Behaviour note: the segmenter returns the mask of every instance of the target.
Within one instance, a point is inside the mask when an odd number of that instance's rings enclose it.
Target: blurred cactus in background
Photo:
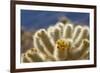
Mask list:
[[[25,31],[22,29],[21,32],[21,53],[23,53],[27,51],[28,49],[33,47],[33,43],[32,45],[33,42],[33,39],[32,38],[33,32]]]
[[[55,61],[59,61],[76,60],[89,59],[89,43],[90,45],[89,38],[90,33],[89,31],[89,27],[85,25],[75,25],[72,23],[66,22],[62,20],[61,21],[52,26],[50,26],[46,29],[41,29],[37,30],[31,38],[34,38],[30,40],[33,42],[31,44],[35,45],[33,47],[29,49],[24,52],[22,52],[21,57],[21,62],[38,62]]]

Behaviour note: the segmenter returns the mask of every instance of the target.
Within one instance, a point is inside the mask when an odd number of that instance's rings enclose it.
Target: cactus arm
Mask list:
[[[74,29],[72,36],[73,41],[77,40],[76,39],[79,35],[81,31],[82,27],[83,26],[77,25]]]
[[[62,39],[63,32],[64,24],[60,22],[58,22],[58,24],[57,22],[55,26],[59,27],[60,28],[60,32],[61,36],[60,36]]]
[[[38,36],[39,33],[37,31],[34,36],[33,35],[34,41],[33,40],[34,48],[38,49],[36,50],[43,53],[45,53],[44,48],[42,45]]]
[[[38,36],[41,41],[42,44],[43,42],[43,44],[48,51],[52,54],[53,54],[54,49],[54,45],[53,41],[47,33],[45,29],[41,29],[39,30],[40,34],[39,32]]]
[[[60,34],[61,29],[59,27],[55,26],[53,30],[53,32],[54,42],[56,42],[59,38],[60,40],[61,32]]]
[[[50,38],[54,39],[53,35],[53,31],[51,31],[55,28],[53,26],[49,26],[47,30],[48,35],[50,35]]]
[[[73,29],[73,25],[71,24],[67,24],[64,26],[63,33],[63,38],[71,38],[72,36]]]
[[[73,59],[75,59],[79,58],[82,54],[88,50],[89,46],[89,40],[85,39],[83,39],[81,45],[80,43],[79,47],[75,47],[70,50],[71,56],[72,54]]]
[[[20,61],[27,62],[39,62],[46,61],[46,58],[44,54],[37,51],[37,50],[33,48],[31,49],[30,49],[26,52],[23,54],[22,55],[22,60]]]
[[[84,39],[89,37],[89,28],[85,26],[86,27],[83,27],[79,35],[76,39],[74,43],[76,46],[80,45],[80,44],[83,38]]]

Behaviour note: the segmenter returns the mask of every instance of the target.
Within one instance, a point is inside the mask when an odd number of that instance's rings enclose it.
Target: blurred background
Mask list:
[[[21,10],[21,25],[24,30],[32,30],[30,29],[35,30],[42,28],[46,28],[50,25],[55,25],[59,20],[60,19],[63,17],[65,17],[69,19],[75,24],[80,24],[89,25],[89,13],[81,13],[77,12],[79,13],[75,12],[63,12],[49,11],[38,11],[34,10],[36,11],[32,10]]]

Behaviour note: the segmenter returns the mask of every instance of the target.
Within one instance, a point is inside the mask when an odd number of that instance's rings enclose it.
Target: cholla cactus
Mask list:
[[[48,27],[47,29],[41,29],[37,30],[33,36],[33,42],[34,48],[30,49],[24,53],[22,54],[21,59],[22,62],[37,62],[52,61],[60,61],[75,60],[89,59],[89,27],[87,26],[76,25],[76,26],[70,23],[62,24],[64,23],[58,22],[56,25]]]

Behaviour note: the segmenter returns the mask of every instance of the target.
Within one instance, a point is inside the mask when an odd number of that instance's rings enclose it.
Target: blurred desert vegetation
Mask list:
[[[33,47],[33,40],[32,36],[34,33],[34,31],[29,31],[22,29],[21,30],[21,53],[23,53],[27,51],[29,49]]]

